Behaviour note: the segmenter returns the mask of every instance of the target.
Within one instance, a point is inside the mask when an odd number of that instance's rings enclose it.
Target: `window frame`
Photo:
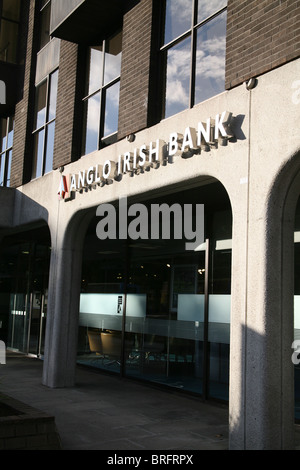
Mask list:
[[[119,29],[117,32],[106,38],[101,42],[102,50],[102,55],[100,67],[102,76],[101,77],[101,86],[89,93],[90,75],[90,58],[91,50],[97,46],[90,46],[87,50],[87,58],[86,75],[85,92],[82,101],[84,109],[83,130],[82,148],[81,152],[82,156],[87,155],[93,152],[101,149],[116,142],[117,140],[118,129],[110,134],[105,135],[104,132],[105,128],[106,106],[106,99],[108,90],[110,89],[118,83],[120,84],[121,76],[121,62],[120,67],[119,75],[105,83],[105,70],[106,56],[108,52],[108,45],[111,40],[121,34],[121,57],[123,50],[122,51],[123,29]],[[87,145],[87,134],[88,108],[89,100],[96,96],[99,93],[99,117],[97,133],[97,148],[87,153],[86,149]],[[119,111],[120,95],[119,94],[118,109],[118,115]]]
[[[7,63],[12,63],[17,64],[18,62],[19,56],[18,58],[19,52],[18,50],[19,44],[20,25],[21,21],[21,2],[19,2],[19,15],[18,19],[15,19],[5,16],[3,12],[3,5],[2,0],[0,0],[0,32],[1,30],[1,25],[3,28],[3,26],[2,22],[7,23],[7,26],[12,26],[13,24],[16,28],[15,36],[17,37],[15,45],[15,50],[11,54],[11,49],[7,48],[6,50],[9,57],[4,57],[4,58],[0,60]],[[9,42],[8,45],[9,47]],[[11,55],[12,57],[9,56]]]
[[[46,83],[45,115],[44,122],[37,127],[37,115],[38,113],[36,107],[34,113],[34,129],[32,133],[34,141],[34,145],[32,174],[31,179],[33,180],[45,175],[52,170],[45,172],[46,164],[47,149],[48,137],[49,126],[54,123],[55,123],[56,119],[57,95],[57,89],[56,87],[55,108],[55,112],[54,117],[49,119],[50,101],[51,88],[52,80],[53,75],[57,73],[57,83],[58,81],[59,68],[56,68],[42,81],[36,86],[35,106],[36,106],[38,97],[38,90]],[[43,132],[42,157],[41,174],[37,174],[37,165],[38,161],[36,150],[38,147],[36,139],[41,132]],[[53,157],[54,151],[51,158],[53,163]],[[54,130],[54,136],[55,134],[55,128]]]
[[[1,142],[0,155],[0,178],[2,177],[2,158],[4,158],[4,162],[3,179],[2,181],[0,180],[0,187],[10,187],[11,163],[12,159],[13,145],[14,132],[15,118],[13,115],[2,120],[6,120],[5,139],[5,143],[4,150],[2,150],[2,144]],[[8,146],[8,142],[9,130],[12,122],[12,138],[11,145]]]
[[[163,1],[161,14],[162,22],[160,46],[160,59],[161,69],[163,71],[160,97],[161,95],[161,105],[160,118],[165,119],[176,114],[172,114],[168,116],[165,115],[166,106],[167,72],[167,55],[170,50],[181,43],[186,39],[190,37],[191,39],[191,50],[189,76],[189,100],[187,110],[192,108],[199,102],[195,102],[196,80],[196,68],[197,62],[196,58],[197,50],[197,34],[200,29],[222,14],[227,10],[228,5],[220,8],[216,11],[200,21],[198,21],[198,10],[199,0],[192,0],[191,24],[190,28],[170,41],[164,44],[164,37],[166,17],[166,4],[167,0]]]
[[[39,38],[38,37],[39,43],[39,51],[46,47],[49,42],[53,39],[51,35],[50,35],[51,7],[51,0],[40,0],[39,13],[40,13]],[[50,12],[49,21],[49,37],[46,43],[42,40],[42,34],[44,39],[46,35],[43,35],[44,31],[42,30],[43,22],[43,18],[44,12],[49,8]]]

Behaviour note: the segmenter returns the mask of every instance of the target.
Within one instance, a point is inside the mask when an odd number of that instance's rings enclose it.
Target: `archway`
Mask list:
[[[189,189],[177,188],[169,189],[165,194],[145,196],[141,199],[128,201],[128,208],[135,204],[142,204],[147,212],[149,233],[153,224],[151,207],[163,204],[169,208],[176,204],[183,210],[189,205],[204,204],[204,215],[205,237],[200,245],[191,250],[186,250],[186,239],[173,237],[172,228],[170,236],[164,239],[161,232],[159,238],[143,237],[129,237],[99,240],[96,233],[100,217],[94,217],[89,226],[84,242],[79,316],[78,362],[129,377],[153,382],[203,396],[228,401],[229,377],[231,260],[232,214],[228,195],[223,185],[215,179],[211,179],[210,184],[196,183]],[[116,220],[119,221],[120,209],[116,200]]]

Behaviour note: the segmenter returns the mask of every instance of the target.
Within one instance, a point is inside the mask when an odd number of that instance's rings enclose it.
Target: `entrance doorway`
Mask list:
[[[1,243],[1,258],[0,271],[1,281],[0,285],[1,309],[6,327],[5,341],[7,348],[36,356],[42,357],[44,353],[44,344],[47,310],[48,284],[50,253],[50,243],[48,230],[43,228],[8,237]]]
[[[151,204],[189,204],[204,204],[205,228],[205,241],[194,250],[186,250],[184,239],[157,239],[99,240],[96,235],[97,219],[91,223],[86,236],[83,253],[82,286],[80,302],[78,356],[79,363],[137,379],[144,380],[211,398],[228,401],[229,377],[231,262],[232,213],[228,195],[220,182],[207,185],[149,200],[143,203],[149,208]]]

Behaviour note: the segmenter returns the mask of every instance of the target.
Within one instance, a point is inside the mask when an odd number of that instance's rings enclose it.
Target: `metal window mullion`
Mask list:
[[[226,6],[221,9],[217,11],[208,17],[201,21],[199,23],[195,22],[195,28],[197,29],[202,26],[203,26],[207,23],[215,18],[221,14],[225,11],[227,10],[227,6]]]
[[[191,29],[187,30],[187,31],[176,38],[168,43],[164,45],[160,48],[160,52],[163,52],[175,46],[183,40],[190,36],[191,32]]]
[[[8,136],[9,122],[9,118],[10,120],[9,116],[6,120],[5,133],[5,144],[3,152],[4,154],[7,149],[8,141]]]
[[[209,340],[208,336],[209,320],[209,281],[210,255],[211,257],[210,248],[210,239],[208,238],[206,239],[205,260],[205,291],[204,298],[205,296],[204,305],[204,323],[203,346],[203,391],[202,396],[204,401],[208,399],[209,393],[209,371],[210,367],[209,360]]]
[[[44,4],[46,5],[44,5],[40,8],[40,12],[41,12],[50,4],[51,0],[49,0]]]
[[[101,90],[100,101],[100,110],[99,125],[98,144],[98,148],[99,150],[102,146],[102,139],[104,135],[105,114],[106,98],[106,89],[104,86]]]
[[[9,116],[6,120],[5,139],[5,146],[4,151],[0,153],[0,161],[1,163],[1,158],[4,158],[3,173],[3,182],[2,180],[3,187],[5,187],[7,182],[7,154],[9,150],[8,145],[8,137],[10,121],[10,117]]]
[[[197,32],[195,28],[195,25],[197,21],[198,4],[198,0],[194,0],[193,3],[192,21],[191,38],[191,51],[190,74],[190,82],[189,105],[190,109],[194,106],[195,98],[195,82],[196,60],[196,54],[197,36]]]
[[[101,143],[104,132],[104,120],[105,114],[106,88],[104,85],[105,62],[106,52],[106,42],[104,39],[103,43],[103,47],[102,66],[102,80],[100,92],[100,111],[98,127],[98,149],[102,148],[101,147]]]

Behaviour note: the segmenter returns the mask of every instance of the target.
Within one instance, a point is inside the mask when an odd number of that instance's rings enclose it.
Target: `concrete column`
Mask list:
[[[232,276],[233,292],[232,300],[230,386],[229,421],[230,449],[266,450],[273,449],[294,449],[294,391],[293,364],[291,360],[293,335],[293,243],[294,219],[296,202],[299,194],[299,180],[286,196],[287,186],[285,179],[280,179],[281,185],[274,184],[271,194],[259,205],[256,200],[249,210],[248,227],[245,259],[242,251],[235,251],[235,256],[240,257],[240,264],[236,260]],[[235,288],[235,284],[245,283],[245,289],[239,286]],[[245,262],[244,271],[242,266],[243,258]],[[237,246],[233,245],[233,253]]]
[[[55,244],[52,248],[49,278],[49,291],[46,328],[45,351],[43,374],[43,384],[50,387],[69,387],[74,386],[76,365],[79,309],[81,280],[82,254],[82,249],[85,232],[87,226],[82,217],[74,217],[71,223],[64,229],[58,222],[59,232],[55,240]]]
[[[43,375],[43,384],[52,387],[64,387],[73,386],[75,382],[75,372],[77,345],[79,302],[80,294],[81,250],[77,250],[70,248],[57,248],[51,253],[50,280],[49,285],[53,287],[49,291],[45,347],[45,353]]]

